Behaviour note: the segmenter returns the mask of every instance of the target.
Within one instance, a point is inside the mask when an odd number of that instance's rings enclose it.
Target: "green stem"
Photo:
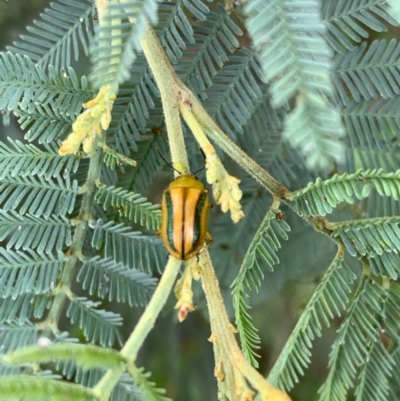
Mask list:
[[[259,182],[274,196],[280,199],[288,198],[291,193],[286,187],[275,179],[252,159],[225,134],[218,126],[209,115],[197,98],[192,94],[190,100],[193,114],[208,136],[213,141],[255,179]]]
[[[183,136],[179,108],[181,100],[181,93],[179,89],[179,79],[176,75],[158,38],[149,23],[141,40],[142,48],[151,69],[153,73],[158,87],[160,91],[166,126],[167,130],[173,165],[181,174],[187,174],[190,172]]]
[[[233,327],[230,323],[223,300],[219,287],[219,284],[207,250],[200,256],[201,275],[203,287],[207,302],[212,328],[213,326],[212,340],[219,349],[220,353],[225,369],[232,368],[233,372],[236,376],[233,380],[234,384],[228,391],[232,399],[239,399],[240,394],[245,394],[250,389],[245,387],[244,377],[249,382],[251,386],[259,392],[262,400],[290,401],[290,398],[283,392],[275,388],[258,372],[248,363],[238,345],[234,336],[234,332]],[[242,376],[238,375],[239,371]]]
[[[166,302],[178,274],[181,262],[170,256],[168,262],[158,285],[150,301],[131,335],[120,352],[121,356],[129,360],[130,363],[134,363],[137,357],[137,354],[147,336],[153,327],[158,316]],[[117,370],[108,370],[94,389],[95,393],[104,397],[109,395],[123,373],[124,368]]]
[[[94,145],[95,153],[91,158],[86,182],[84,186],[86,191],[83,197],[81,209],[77,219],[79,222],[76,227],[71,246],[69,250],[69,256],[58,285],[54,290],[56,294],[47,317],[41,325],[44,329],[44,335],[48,335],[52,332],[57,332],[58,323],[63,307],[67,298],[73,296],[70,289],[77,266],[82,255],[82,249],[88,226],[88,222],[92,220],[92,211],[97,188],[96,183],[99,182],[102,163],[102,150],[99,143],[104,139],[99,137]]]

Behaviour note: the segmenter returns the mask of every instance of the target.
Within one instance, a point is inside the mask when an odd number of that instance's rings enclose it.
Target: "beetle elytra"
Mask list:
[[[169,253],[176,258],[180,260],[188,260],[197,255],[207,240],[209,242],[213,240],[208,232],[208,217],[209,211],[212,205],[209,201],[208,195],[208,191],[201,182],[191,175],[184,175],[171,182],[163,194],[161,209],[162,213],[161,229],[158,233]]]

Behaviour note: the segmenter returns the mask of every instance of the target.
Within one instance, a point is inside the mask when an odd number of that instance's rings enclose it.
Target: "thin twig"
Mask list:
[[[135,362],[138,352],[155,323],[155,321],[165,304],[174,284],[180,268],[181,262],[170,256],[168,262],[158,285],[150,301],[131,335],[120,352],[121,355],[131,363]],[[118,382],[125,368],[108,370],[103,377],[95,387],[94,390],[96,394],[104,396],[110,393]]]
[[[70,290],[76,269],[82,255],[82,249],[88,227],[88,223],[92,220],[92,213],[97,186],[95,185],[99,182],[102,163],[102,156],[103,152],[100,143],[104,139],[97,136],[94,146],[95,151],[90,160],[89,168],[86,182],[83,187],[85,191],[80,212],[76,220],[78,221],[73,238],[72,243],[66,256],[67,262],[63,270],[62,275],[56,287],[53,291],[56,294],[46,319],[41,324],[44,330],[44,335],[47,336],[58,330],[58,324],[63,307],[67,298],[73,296]]]

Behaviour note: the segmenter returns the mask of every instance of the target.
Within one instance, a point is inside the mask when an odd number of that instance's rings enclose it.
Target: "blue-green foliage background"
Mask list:
[[[278,52],[272,53],[263,45],[279,40],[271,35],[264,40],[260,33],[271,32],[275,22],[264,17],[257,20],[260,0],[241,6],[229,17],[219,2],[177,0],[159,3],[157,32],[179,76],[202,100],[211,115],[232,139],[275,178],[294,191],[321,176],[326,179],[336,173],[382,168],[389,173],[399,168],[399,119],[398,115],[400,84],[398,25],[379,1],[321,1],[320,22],[313,13],[309,24],[315,23],[316,52],[321,51],[320,65],[308,54],[292,53],[288,71],[306,71],[296,85],[270,86],[262,72],[276,85],[281,73],[289,73],[273,63]],[[89,1],[56,3],[75,11],[75,21],[67,42],[67,26],[74,23],[67,18],[41,45],[29,47],[27,38],[18,39],[35,18],[43,23],[47,16],[62,20],[60,14],[37,15],[49,4],[15,0],[0,3],[1,49],[17,40],[9,51],[28,55],[33,63],[39,63],[51,79],[49,93],[39,101],[19,105],[18,84],[12,87],[14,107],[3,110],[4,124],[0,126],[0,179],[3,190],[19,183],[26,189],[15,208],[7,197],[16,187],[1,197],[0,227],[2,243],[0,258],[2,266],[38,260],[45,254],[48,259],[42,288],[32,288],[24,295],[20,289],[1,283],[0,318],[5,339],[2,346],[13,350],[12,337],[20,328],[21,310],[29,317],[34,304],[34,321],[40,321],[51,299],[51,289],[57,281],[62,267],[59,256],[70,244],[73,227],[67,218],[77,214],[81,197],[72,191],[74,198],[57,197],[61,209],[33,206],[26,200],[32,192],[40,200],[63,185],[69,190],[73,181],[82,186],[88,169],[88,159],[69,157],[60,162],[57,158],[57,140],[65,136],[84,102],[96,92],[82,76],[91,74],[92,82],[98,86],[106,79],[122,82],[107,137],[109,145],[138,161],[137,168],[121,166],[115,170],[104,166],[101,179],[104,184],[141,194],[154,203],[160,203],[161,190],[173,176],[157,154],[156,147],[168,154],[159,95],[144,58],[135,44],[124,58],[130,77],[124,82],[125,72],[114,78],[100,68],[92,70],[88,48],[94,46],[93,33],[97,23],[93,5]],[[116,207],[111,190],[104,188],[93,213],[97,221],[84,246],[85,257],[95,258],[80,269],[73,291],[80,297],[69,305],[68,319],[61,319],[61,328],[82,341],[91,340],[118,347],[132,330],[150,293],[166,262],[166,253],[154,235],[155,223],[143,227],[121,216],[121,206]],[[299,217],[283,207],[290,231],[277,254],[280,262],[272,273],[262,265],[264,276],[258,292],[251,292],[251,314],[261,340],[258,363],[261,372],[268,373],[335,254],[334,242],[316,232]],[[178,325],[172,297],[140,353],[139,362],[153,373],[153,378],[173,400],[215,400],[217,394],[206,309],[200,286],[196,284],[197,310],[182,324]],[[236,225],[216,208],[212,209],[209,229],[215,240],[210,249],[230,315],[233,311],[230,286],[236,277],[249,245],[267,212],[272,199],[256,182],[225,156],[224,162],[228,171],[242,180],[244,219]],[[292,392],[293,400],[318,400],[316,393],[326,378],[330,346],[343,319],[338,316],[315,342],[310,368]],[[333,220],[399,215],[398,203],[391,197],[381,198],[374,189],[368,198],[347,206],[340,205],[329,218]],[[333,111],[311,108],[293,120],[299,90],[327,100]],[[277,18],[293,16],[291,6],[303,7],[302,1],[267,1]],[[205,162],[187,128],[185,132],[192,170],[197,170]],[[24,322],[24,333],[17,342],[19,346],[36,342],[40,330]],[[294,19],[288,21],[289,29],[281,34],[282,48],[298,39]],[[35,232],[28,230],[43,213],[53,231],[46,231],[42,221]],[[360,262],[346,254],[346,262],[358,277],[361,272]],[[48,156],[48,172],[28,160],[42,157],[40,152]],[[319,115],[311,130],[302,125],[313,113]],[[20,214],[29,211],[31,225],[23,226]],[[31,36],[50,29],[38,23]],[[102,54],[100,50],[91,61],[101,66]],[[21,140],[26,146],[8,142],[7,137]],[[140,395],[123,393],[126,399],[140,399]],[[329,88],[329,67],[331,62],[333,86]],[[250,36],[254,38],[259,51],[252,50]],[[28,243],[24,235],[43,239]],[[46,187],[40,198],[34,187]],[[72,372],[73,368],[59,367],[59,372]],[[82,316],[86,323],[82,329],[77,323]],[[324,158],[335,160],[328,169]],[[27,159],[18,169],[14,161]],[[153,212],[143,212],[149,223]],[[23,80],[15,70],[15,79],[15,83]],[[81,378],[82,383],[92,383],[94,379]],[[321,81],[312,82],[316,74],[321,74]],[[101,208],[106,199],[112,207]],[[393,386],[390,400],[398,394]],[[141,271],[123,270],[127,266]],[[22,306],[11,311],[18,301]],[[124,288],[128,276],[132,282]],[[362,291],[370,291],[367,282]],[[123,204],[123,214],[130,205]]]

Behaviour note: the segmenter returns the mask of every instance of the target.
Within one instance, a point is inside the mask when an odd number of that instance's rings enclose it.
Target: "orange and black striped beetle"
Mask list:
[[[211,242],[212,238],[208,232],[208,217],[212,204],[209,202],[208,191],[201,182],[196,179],[193,175],[183,175],[173,180],[163,194],[161,208],[162,213],[161,228],[158,232],[158,234],[170,254],[180,260],[188,260],[197,255],[203,246],[205,242]]]

